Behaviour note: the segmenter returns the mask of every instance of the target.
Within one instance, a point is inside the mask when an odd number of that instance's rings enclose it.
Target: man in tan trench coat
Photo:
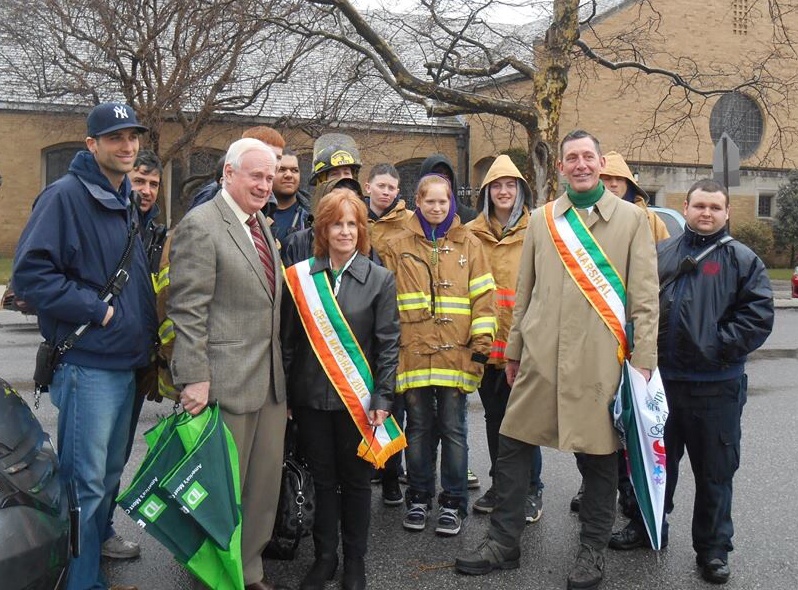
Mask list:
[[[585,466],[585,489],[581,511],[580,549],[568,579],[568,589],[597,589],[603,575],[604,555],[614,521],[618,472],[615,453],[621,446],[608,409],[620,383],[619,341],[567,270],[553,240],[542,207],[532,213],[524,243],[512,325],[506,349],[507,377],[512,389],[500,433],[495,482],[498,500],[486,538],[479,547],[457,559],[455,568],[462,573],[475,574],[518,567],[520,537],[525,525],[524,505],[533,445],[540,445],[580,454]],[[559,169],[569,187],[553,204],[552,223],[574,208],[625,286],[626,303],[621,312],[634,328],[634,347],[630,363],[648,379],[657,362],[658,284],[654,244],[645,212],[606,191],[599,177],[604,162],[597,139],[580,129],[569,133],[561,142]]]

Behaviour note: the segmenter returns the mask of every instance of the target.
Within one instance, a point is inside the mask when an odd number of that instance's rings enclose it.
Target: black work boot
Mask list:
[[[464,574],[477,575],[486,574],[497,568],[504,570],[515,569],[519,567],[520,551],[518,547],[507,547],[488,537],[475,549],[457,558],[455,562],[455,567],[457,571]]]
[[[599,585],[603,577],[604,561],[603,552],[595,549],[589,545],[581,544],[575,563],[570,572],[567,579],[567,586],[568,590],[595,590]]]

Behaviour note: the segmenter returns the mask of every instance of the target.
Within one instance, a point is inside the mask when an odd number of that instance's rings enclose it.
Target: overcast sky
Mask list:
[[[520,24],[531,21],[543,14],[544,7],[548,6],[551,2],[543,2],[539,0],[493,0],[489,9],[483,13],[486,18],[495,22],[511,24]],[[406,12],[414,8],[418,10],[419,4],[418,0],[352,0],[356,7],[369,8],[381,7],[393,11]],[[474,5],[475,2],[453,0],[447,3],[452,6],[453,16],[462,16],[470,11],[468,5]],[[459,5],[461,11],[459,15],[454,12]]]

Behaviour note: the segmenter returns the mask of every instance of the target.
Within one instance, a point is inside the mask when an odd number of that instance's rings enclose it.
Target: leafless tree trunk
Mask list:
[[[304,8],[279,19],[279,25],[298,35],[334,40],[367,59],[391,88],[407,100],[423,105],[430,117],[489,114],[516,122],[527,133],[527,176],[540,202],[553,198],[557,192],[556,160],[563,100],[574,67],[582,74],[599,71],[615,71],[621,84],[634,85],[644,78],[663,96],[649,116],[650,128],[642,130],[640,141],[673,144],[683,133],[696,133],[691,117],[709,111],[710,99],[731,91],[745,91],[759,97],[769,124],[778,128],[762,158],[766,164],[784,155],[797,134],[783,103],[795,80],[776,67],[785,55],[796,54],[789,35],[795,18],[790,7],[778,0],[750,0],[751,11],[767,11],[772,21],[773,37],[744,63],[702,64],[690,57],[688,46],[680,54],[664,55],[658,48],[657,30],[660,16],[657,0],[641,0],[625,10],[637,10],[637,18],[630,29],[606,38],[600,32],[599,1],[559,0],[523,2],[528,6],[536,6],[548,19],[547,28],[498,26],[485,17],[498,0],[418,0],[416,10],[399,15],[383,10],[359,11],[350,0],[309,0]]]

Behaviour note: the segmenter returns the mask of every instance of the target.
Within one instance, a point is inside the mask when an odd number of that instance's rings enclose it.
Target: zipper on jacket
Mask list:
[[[673,283],[673,298],[670,310],[670,314],[668,320],[668,332],[665,358],[669,361],[671,356],[670,351],[674,350],[676,342],[676,329],[678,321],[678,309],[680,308],[684,293],[685,285],[684,279],[688,277],[688,273],[684,273]],[[680,251],[677,260],[683,259]],[[692,254],[692,248],[688,248],[688,254]]]

